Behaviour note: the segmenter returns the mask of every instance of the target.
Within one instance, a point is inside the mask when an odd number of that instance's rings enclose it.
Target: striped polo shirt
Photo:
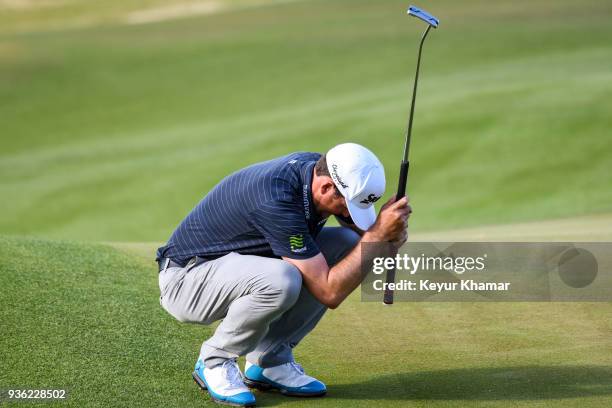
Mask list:
[[[205,196],[178,226],[166,244],[157,250],[157,259],[168,258],[183,265],[195,256],[212,259],[225,255],[231,252],[272,257],[286,257],[296,259],[307,259],[321,252],[314,241],[326,221],[317,212],[313,203],[311,186],[315,162],[322,156],[318,153],[296,152],[279,158],[249,166],[226,177]]]

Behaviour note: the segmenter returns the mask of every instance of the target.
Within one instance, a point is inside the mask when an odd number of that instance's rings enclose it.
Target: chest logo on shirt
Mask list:
[[[298,234],[294,235],[289,236],[289,242],[291,251],[296,253],[300,253],[306,251],[307,249],[304,243],[304,238],[302,234]]]

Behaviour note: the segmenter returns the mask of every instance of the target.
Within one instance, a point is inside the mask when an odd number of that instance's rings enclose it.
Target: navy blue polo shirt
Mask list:
[[[294,259],[307,259],[321,252],[314,241],[326,221],[316,211],[312,198],[311,182],[316,161],[322,156],[318,153],[296,152],[279,158],[249,166],[226,177],[206,195],[178,226],[165,246],[160,247],[157,252],[158,259],[169,258],[183,265],[195,256],[214,259],[232,252],[273,257],[286,257]]]

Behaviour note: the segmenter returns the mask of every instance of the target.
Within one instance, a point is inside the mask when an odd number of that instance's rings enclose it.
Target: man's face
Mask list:
[[[348,218],[350,215],[347,208],[345,199],[335,187],[330,177],[329,181],[322,184],[319,193],[319,208],[316,209],[325,217],[332,215],[341,215]]]

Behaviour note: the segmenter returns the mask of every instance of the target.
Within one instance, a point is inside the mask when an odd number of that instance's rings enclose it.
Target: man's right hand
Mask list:
[[[362,270],[361,246],[357,245],[352,251],[336,264],[330,268],[324,256],[320,253],[312,258],[304,259],[293,259],[283,256],[284,260],[297,267],[301,272],[304,284],[317,300],[329,308],[335,308],[361,283],[365,276]],[[412,210],[408,204],[408,198],[403,198],[396,201],[394,196],[382,207],[375,223],[362,237],[361,242],[391,242],[395,248],[399,248],[406,241],[407,235],[406,231],[408,218]]]
[[[393,195],[382,207],[376,221],[364,235],[364,241],[385,242],[391,242],[395,244],[399,247],[407,240],[407,222],[412,210],[409,204],[409,199],[404,197],[397,201]]]

